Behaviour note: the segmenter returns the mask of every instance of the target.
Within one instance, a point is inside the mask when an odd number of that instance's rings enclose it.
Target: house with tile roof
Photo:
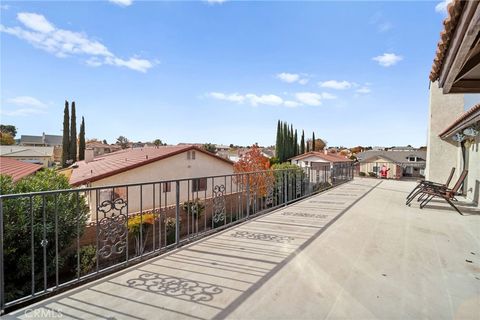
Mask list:
[[[304,168],[312,167],[313,168],[318,165],[322,165],[329,164],[332,166],[336,163],[352,163],[353,161],[342,155],[338,153],[330,153],[325,151],[323,152],[311,151],[291,158],[289,159],[292,164],[296,164],[301,167]]]
[[[0,175],[6,175],[11,177],[14,183],[23,178],[33,174],[38,171],[42,169],[42,165],[35,164],[16,160],[12,158],[0,156]]]
[[[233,173],[233,162],[215,155],[195,146],[183,145],[180,146],[163,146],[152,148],[139,148],[127,149],[107,154],[97,157],[93,157],[93,150],[86,150],[85,160],[77,162],[70,167],[70,184],[77,187],[121,186],[102,189],[96,194],[89,195],[89,201],[92,209],[96,207],[96,197],[99,197],[99,202],[114,197],[126,197],[128,191],[129,211],[133,212],[152,208],[155,200],[158,204],[160,200],[164,205],[176,203],[176,179],[191,179],[180,185],[179,194],[181,202],[208,194],[212,194],[211,179],[208,184],[206,179],[202,177],[221,175],[228,175]],[[145,188],[134,186],[126,188],[121,185],[149,183]],[[153,191],[152,182],[161,182]]]
[[[60,135],[48,135],[44,133],[43,132],[42,136],[22,135],[21,134],[20,142],[19,144],[23,146],[50,146],[48,147],[62,146],[63,137]]]
[[[90,141],[86,143],[86,148],[90,148],[93,149],[95,158],[97,156],[121,150],[121,147],[117,145],[113,145],[105,144],[101,142],[97,141]]]
[[[24,146],[10,145],[5,146],[0,146],[0,156],[9,158],[25,162],[42,165],[45,168],[50,167],[54,164],[55,158],[55,147]]]
[[[378,176],[381,168],[384,164],[389,170],[387,174],[387,178],[392,179],[400,179],[404,177],[424,177],[426,160],[426,151],[410,149],[412,150],[396,149],[385,151],[386,150],[375,151],[371,150],[358,153],[357,156],[359,163],[356,168],[356,173],[359,174],[362,172],[366,175],[372,173]]]
[[[480,207],[480,106],[478,96],[472,94],[480,94],[480,1],[467,1],[453,0],[447,8],[448,15],[444,22],[444,27],[441,33],[430,74],[430,93],[427,158],[426,167],[426,179],[444,183],[452,167],[456,167],[454,182],[464,169],[468,170],[468,174],[461,191],[467,199],[475,206]]]

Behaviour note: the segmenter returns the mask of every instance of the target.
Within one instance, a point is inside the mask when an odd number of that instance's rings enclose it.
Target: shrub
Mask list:
[[[376,173],[372,172],[368,172],[368,175],[371,177],[376,177],[377,176]]]
[[[132,218],[128,220],[128,231],[134,236],[135,242],[135,253],[137,256],[143,253],[146,243],[148,239],[148,234],[150,231],[149,225],[153,225],[155,222],[155,217],[153,213],[147,213],[142,215],[137,215]],[[141,242],[140,235],[140,230],[142,230],[143,239],[143,243]]]
[[[189,213],[195,219],[199,219],[204,211],[205,209],[205,204],[198,198],[190,201],[186,201],[183,203],[181,208],[188,214]]]
[[[46,249],[47,280],[55,279],[55,229],[55,212],[57,212],[58,232],[59,269],[64,267],[66,259],[63,253],[71,246],[75,239],[83,233],[89,210],[84,197],[80,194],[71,192],[53,195],[12,198],[3,200],[4,229],[4,257],[5,279],[5,293],[7,302],[22,297],[31,293],[31,269],[32,255],[31,248],[32,244],[31,239],[32,235],[31,231],[33,219],[33,248],[35,283],[36,290],[43,290],[43,256],[44,244]],[[0,175],[0,194],[13,194],[63,189],[71,189],[66,177],[51,170],[43,170],[34,175],[20,180],[14,184],[10,177]]]
[[[359,176],[364,177],[366,176],[366,173],[364,172],[359,172]]]
[[[166,217],[164,221],[166,227],[167,237],[167,241],[166,245],[168,245],[176,242],[176,221],[175,217]],[[179,218],[179,230],[181,227],[181,218]]]

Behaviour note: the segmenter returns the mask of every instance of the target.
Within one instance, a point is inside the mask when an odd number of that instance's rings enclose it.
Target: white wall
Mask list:
[[[456,119],[464,112],[464,99],[463,94],[452,94],[444,95],[436,82],[432,82],[430,86],[429,117],[428,126],[427,159],[425,174],[426,179],[442,183],[446,181],[452,167],[456,167],[456,171],[455,180],[463,168],[458,167],[461,152],[458,144],[454,144],[443,140],[437,135],[442,132]]]
[[[480,207],[480,136],[476,136],[475,140],[470,146],[467,153],[468,161],[468,168],[469,172],[466,181],[466,186],[464,189],[466,196],[467,200],[472,201],[478,207]]]
[[[219,175],[228,175],[233,173],[233,165],[195,150],[196,160],[187,160],[187,152],[183,153],[127,171],[91,183],[92,187],[123,184],[151,182]],[[154,196],[152,184],[141,187],[128,187],[128,211],[131,213],[140,211],[140,193],[142,196],[142,210],[147,210],[153,208]],[[160,193],[159,184],[155,184],[155,207],[158,207],[160,200],[163,208],[165,204],[171,205],[175,203],[175,199],[176,191],[174,182],[171,182],[171,192]],[[208,179],[207,184],[207,197],[212,197],[212,188],[216,185],[225,185],[227,192],[230,192],[230,185],[234,185],[234,181],[229,178],[225,179],[223,178]],[[192,199],[192,183],[185,181],[180,183],[180,202],[182,203],[188,199]],[[90,197],[90,206],[92,209],[96,207],[95,194],[91,192]],[[202,191],[197,194],[201,199],[205,196],[205,191]],[[236,186],[232,186],[234,191]],[[197,196],[196,192],[193,196]]]

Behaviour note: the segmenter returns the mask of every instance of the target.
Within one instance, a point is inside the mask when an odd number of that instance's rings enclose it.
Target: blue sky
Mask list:
[[[274,145],[277,120],[287,121],[311,136],[312,129],[330,145],[426,145],[429,73],[445,14],[439,1],[407,2],[257,2],[216,1],[174,2],[116,0],[112,1],[2,2],[0,35],[1,47],[1,123],[17,125],[19,135],[61,134],[64,100],[76,100],[77,118],[85,116],[87,138],[105,139],[112,144],[120,134],[134,141],[149,141],[159,138],[169,143],[198,142]]]

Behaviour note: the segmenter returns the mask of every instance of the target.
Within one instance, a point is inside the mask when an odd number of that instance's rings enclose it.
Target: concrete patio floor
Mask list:
[[[58,317],[76,319],[224,319],[428,319],[480,319],[480,214],[473,213],[461,216],[440,201],[421,211],[415,203],[411,208],[404,205],[405,196],[414,186],[413,182],[365,179],[356,180],[258,218],[114,274],[9,314],[6,318]]]

